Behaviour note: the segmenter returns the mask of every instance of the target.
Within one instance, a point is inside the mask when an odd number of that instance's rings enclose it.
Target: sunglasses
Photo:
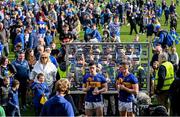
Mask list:
[[[43,59],[47,59],[49,57],[40,57]]]

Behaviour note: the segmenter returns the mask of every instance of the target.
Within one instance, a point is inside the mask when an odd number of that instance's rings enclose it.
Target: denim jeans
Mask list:
[[[20,113],[20,109],[19,108],[15,108],[11,110],[8,110],[9,115],[7,116],[9,116],[16,117],[14,116],[20,117],[21,116]]]

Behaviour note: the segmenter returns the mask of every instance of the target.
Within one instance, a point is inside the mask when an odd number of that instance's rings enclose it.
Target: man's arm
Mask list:
[[[106,92],[108,90],[108,86],[107,83],[103,83],[102,85],[102,89],[98,90],[100,94],[101,93]]]
[[[158,83],[156,89],[156,90],[160,90],[163,86],[166,75],[166,68],[165,67],[161,65],[158,72]]]
[[[101,93],[106,92],[108,88],[107,83],[103,83],[102,85],[102,89],[94,91],[94,93],[93,91],[94,95],[97,95]]]
[[[83,86],[82,90],[85,92],[89,91],[90,87],[88,86],[86,85],[88,84],[83,84]]]
[[[123,85],[119,85],[119,88],[120,90],[124,90],[128,92],[129,93],[137,95],[139,91],[139,87],[138,84],[132,84],[132,89],[128,88]]]

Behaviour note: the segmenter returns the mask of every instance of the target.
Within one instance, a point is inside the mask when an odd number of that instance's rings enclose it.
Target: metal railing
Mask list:
[[[91,54],[99,57],[97,61],[97,63],[101,63],[103,60],[104,62],[103,58],[104,56],[106,60],[106,57],[110,55],[111,57],[112,58],[109,60],[107,61],[112,62],[110,61],[114,62],[114,65],[109,65],[109,68],[111,68],[115,71],[112,72],[117,72],[116,69],[117,69],[120,62],[120,60],[117,60],[123,58],[122,56],[119,56],[119,51],[123,51],[125,52],[125,56],[129,56],[128,57],[132,56],[131,60],[128,62],[136,61],[140,62],[144,69],[146,74],[146,78],[147,86],[145,90],[148,90],[146,91],[150,92],[150,50],[151,45],[147,42],[126,42],[116,43],[108,42],[94,43],[78,42],[74,42],[72,43],[68,43],[64,44],[66,48],[66,68],[68,68],[69,65],[71,65],[74,67],[75,67],[74,73],[74,74],[78,74],[75,72],[79,72],[76,69],[78,66],[78,60],[77,56],[82,55],[84,55],[84,60],[85,58],[86,63],[88,63],[88,60],[86,61],[88,58],[90,53],[90,52],[87,51],[92,51]],[[66,73],[68,77],[69,73],[70,72],[72,71],[67,69],[66,69]],[[111,48],[109,53],[105,52],[108,48]],[[129,50],[128,49],[134,50],[133,51],[132,53],[128,53]],[[75,77],[79,77],[77,76],[75,75]],[[104,67],[103,64],[102,67]],[[117,75],[113,76],[116,77],[116,76]],[[94,51],[97,50],[99,51]]]

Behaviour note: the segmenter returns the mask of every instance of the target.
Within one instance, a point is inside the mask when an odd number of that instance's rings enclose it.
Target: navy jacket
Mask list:
[[[16,44],[21,43],[22,45],[22,49],[24,49],[24,42],[25,44],[24,39],[24,35],[21,33],[19,34],[15,37],[14,45],[16,46]]]
[[[12,63],[15,67],[17,71],[16,75],[15,73],[15,78],[21,82],[26,82],[27,80],[28,78],[29,80],[30,71],[28,63],[26,60],[20,61],[17,59],[12,62]]]

